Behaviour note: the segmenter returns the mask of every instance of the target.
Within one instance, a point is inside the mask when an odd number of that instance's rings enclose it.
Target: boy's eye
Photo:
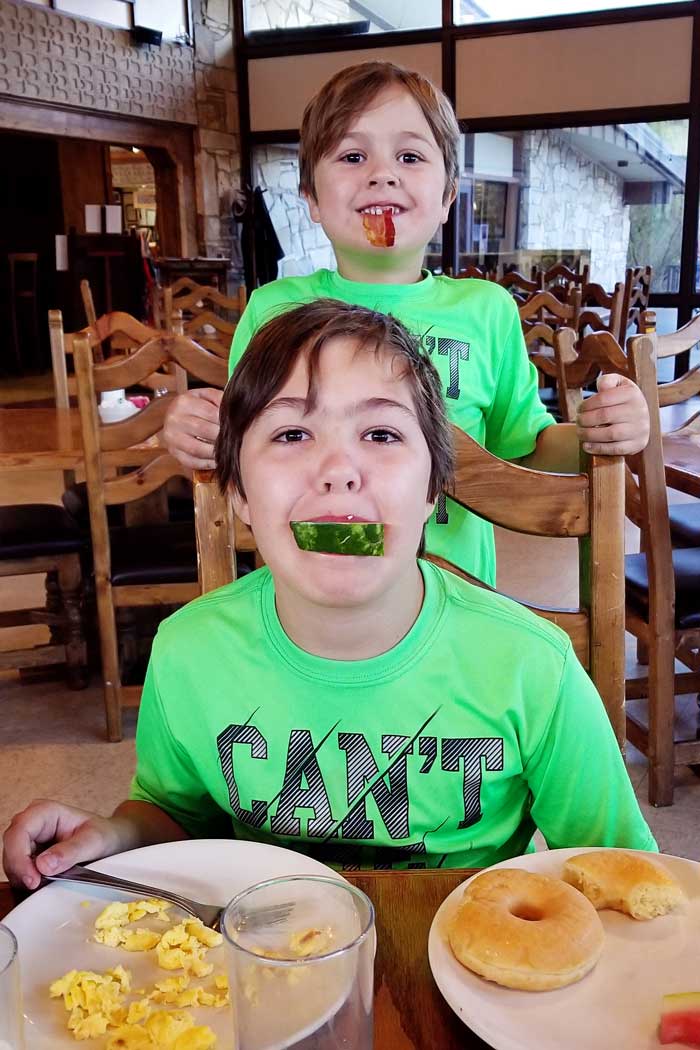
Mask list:
[[[395,433],[384,428],[373,428],[364,435],[364,439],[374,443],[394,443],[400,440],[399,436]]]
[[[275,436],[273,440],[282,443],[302,442],[310,436],[304,430],[297,428],[288,428]]]
[[[339,159],[350,164],[356,164],[362,162],[363,156],[360,152],[354,151],[345,154]]]
[[[418,162],[422,159],[419,155],[411,151],[405,151],[398,156],[402,161],[404,163],[412,164]]]

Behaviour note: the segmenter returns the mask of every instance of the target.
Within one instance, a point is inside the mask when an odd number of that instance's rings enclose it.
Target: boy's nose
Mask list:
[[[383,185],[395,187],[399,185],[399,178],[395,174],[386,172],[388,173],[376,173],[371,176],[368,181],[370,187],[378,187]]]
[[[361,485],[361,475],[351,457],[339,452],[326,458],[319,471],[319,487],[324,494],[336,494],[359,491]]]

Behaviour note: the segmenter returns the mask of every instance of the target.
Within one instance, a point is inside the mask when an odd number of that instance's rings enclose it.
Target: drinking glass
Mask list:
[[[236,1050],[372,1050],[373,963],[375,946],[373,905],[364,893],[348,883],[332,877],[314,876],[293,876],[269,880],[253,886],[236,896],[227,906],[221,926],[225,938]]]
[[[19,967],[16,938],[9,928],[0,923],[0,1050],[24,1050],[23,1029],[23,1021],[19,975]]]

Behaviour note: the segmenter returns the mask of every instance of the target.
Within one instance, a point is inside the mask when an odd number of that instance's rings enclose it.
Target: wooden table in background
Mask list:
[[[700,433],[689,429],[681,430],[663,435],[662,440],[663,454],[667,485],[674,489],[681,491],[696,497],[700,497]]]
[[[12,408],[2,407],[0,411],[0,471],[54,470],[73,471],[82,464],[83,452],[78,409],[34,408]],[[153,444],[144,444],[132,448],[103,453],[103,462],[109,466],[137,466],[148,462],[163,450]]]
[[[375,906],[377,935],[377,954],[375,962],[375,998],[374,1002],[375,1050],[488,1050],[488,1045],[462,1024],[440,995],[430,972],[427,953],[428,932],[435,913],[442,902],[472,871],[442,870],[431,871],[379,872],[346,872],[345,877],[369,896]],[[16,903],[8,885],[0,883],[0,920]]]

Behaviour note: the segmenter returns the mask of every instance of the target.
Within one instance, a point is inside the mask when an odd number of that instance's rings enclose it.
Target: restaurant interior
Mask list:
[[[277,278],[300,277],[337,266],[332,245],[299,193],[299,128],[306,103],[333,73],[361,61],[388,60],[423,74],[447,94],[460,124],[456,202],[426,248],[423,266],[435,275],[500,284],[515,301],[542,402],[558,422],[573,424],[602,371],[622,372],[640,386],[650,412],[650,438],[644,451],[629,457],[584,457],[566,492],[539,480],[528,490],[506,471],[492,507],[479,479],[498,488],[500,470],[459,449],[459,502],[495,524],[498,590],[563,628],[603,700],[640,808],[663,855],[700,861],[700,0],[240,0],[0,0],[0,319],[4,332],[0,373],[0,831],[34,798],[49,799],[108,815],[128,794],[135,766],[135,735],[144,676],[158,624],[187,602],[262,565],[253,537],[206,473],[183,471],[163,447],[162,429],[171,403],[190,389],[225,386],[230,343],[252,293]],[[467,1013],[458,1022],[422,971],[400,982],[411,967],[389,928],[390,892],[399,892],[425,938],[435,911],[460,882],[417,871],[399,891],[360,872],[354,882],[376,905],[379,954],[375,963],[375,1047],[572,1047],[565,1041],[514,1041]],[[0,867],[1,917],[16,903]],[[57,1045],[27,1027],[26,1050]],[[652,1046],[591,1038],[574,1046]],[[131,361],[149,344],[149,369]],[[353,1041],[319,1046],[370,1047]],[[460,1013],[436,976],[443,998]]]

